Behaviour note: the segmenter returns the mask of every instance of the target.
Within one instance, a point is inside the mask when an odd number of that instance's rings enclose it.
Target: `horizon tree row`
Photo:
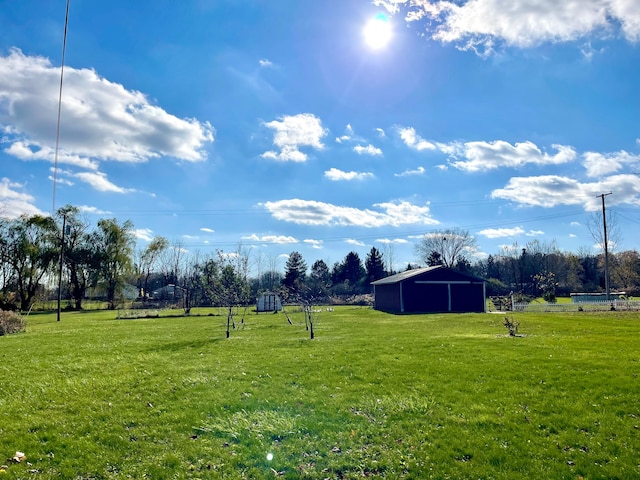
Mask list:
[[[169,242],[165,237],[155,237],[144,248],[136,250],[133,222],[101,218],[92,229],[77,207],[66,206],[58,210],[54,216],[23,216],[12,219],[0,218],[0,309],[13,306],[25,311],[31,308],[36,298],[53,292],[61,266],[63,296],[69,307],[79,310],[90,293],[107,301],[112,310],[127,297],[145,302],[159,296],[181,302],[185,310],[202,305],[223,306],[251,304],[257,295],[265,291],[279,292],[286,301],[328,301],[330,297],[345,297],[371,293],[371,282],[393,273],[385,256],[378,248],[372,247],[363,262],[357,252],[349,251],[343,260],[330,266],[323,260],[315,260],[310,267],[298,251],[291,252],[282,272],[274,258],[269,258],[266,266],[260,252],[253,256],[251,249],[241,245],[233,252],[216,251],[212,255],[189,251],[179,242]],[[554,242],[546,243],[533,240],[520,247],[516,242],[498,253],[471,263],[476,240],[467,232],[458,228],[426,233],[415,247],[418,263],[407,265],[407,269],[423,266],[443,265],[467,274],[488,279],[488,295],[503,295],[513,292],[534,296],[542,295],[550,299],[573,292],[600,291],[604,288],[604,259],[602,254],[593,255],[583,250],[577,254],[561,252]],[[633,295],[640,292],[640,254],[633,250],[610,254],[610,287]],[[173,293],[167,294],[170,285]]]

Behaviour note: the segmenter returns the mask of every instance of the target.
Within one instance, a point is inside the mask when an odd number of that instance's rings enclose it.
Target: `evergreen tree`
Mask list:
[[[429,267],[441,265],[443,264],[442,259],[442,257],[440,253],[434,250],[429,254],[429,256],[426,263]]]
[[[331,283],[331,276],[327,264],[322,260],[318,260],[312,265],[309,277],[309,288],[311,289],[314,296],[326,296]]]
[[[362,283],[365,277],[366,272],[359,256],[355,251],[350,251],[346,256],[340,267],[340,277],[343,284],[348,287],[348,293],[361,293],[362,289]]]
[[[372,247],[366,258],[365,263],[367,285],[374,281],[382,278],[386,276],[385,268],[384,265],[383,256],[379,250],[374,247]]]
[[[288,291],[289,295],[298,295],[302,290],[306,277],[307,265],[302,256],[299,252],[295,251],[290,254],[285,266],[285,275],[282,284]]]

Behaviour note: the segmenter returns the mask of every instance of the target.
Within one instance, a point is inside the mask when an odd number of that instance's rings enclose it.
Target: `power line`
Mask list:
[[[66,5],[63,39],[62,55],[61,62],[61,69],[59,89],[59,94],[57,115],[56,138],[55,145],[54,162],[53,183],[52,206],[52,215],[55,211],[56,199],[56,189],[57,179],[58,161],[59,143],[61,119],[61,107],[63,84],[64,70],[66,47],[67,33],[69,12],[70,0],[67,0]]]

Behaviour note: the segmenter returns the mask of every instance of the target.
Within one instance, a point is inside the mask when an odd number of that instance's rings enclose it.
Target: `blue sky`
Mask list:
[[[400,268],[417,260],[413,247],[423,234],[450,228],[468,230],[477,240],[478,250],[467,254],[473,260],[531,240],[557,244],[562,251],[597,250],[586,223],[602,205],[597,195],[613,192],[605,199],[621,230],[619,250],[640,248],[640,3],[630,0],[583,0],[575,3],[552,0],[327,0],[319,1],[259,0],[109,1],[71,0],[66,51],[57,170],[54,190],[55,137],[66,0],[3,2],[0,15],[0,213],[10,217],[25,213],[46,213],[67,203],[80,207],[91,222],[103,217],[133,220],[141,246],[158,234],[192,251],[235,250],[240,244],[265,258],[278,259],[297,249],[309,264],[320,258],[333,265],[353,249],[363,257],[375,245]],[[373,19],[383,32],[365,36]]]

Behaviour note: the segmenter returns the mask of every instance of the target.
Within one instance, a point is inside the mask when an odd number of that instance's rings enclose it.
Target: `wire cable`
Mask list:
[[[70,0],[67,0],[66,5],[63,39],[62,55],[61,62],[61,69],[59,89],[59,94],[57,116],[56,136],[55,145],[54,162],[53,183],[52,206],[52,215],[55,214],[56,198],[57,170],[58,172],[58,160],[59,144],[61,120],[61,106],[63,86],[64,69],[66,48],[67,35],[69,12]]]

